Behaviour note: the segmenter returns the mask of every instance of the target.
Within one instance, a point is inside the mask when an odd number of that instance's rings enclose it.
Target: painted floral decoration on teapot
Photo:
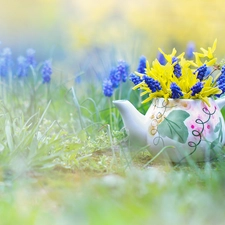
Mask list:
[[[214,149],[216,145],[218,147],[223,140],[223,119],[219,109],[214,100],[209,99],[210,107],[205,103],[203,101],[199,100],[194,101],[189,99],[185,100],[179,99],[176,100],[172,99],[167,100],[167,101],[162,98],[155,98],[152,103],[148,116],[150,116],[150,123],[148,128],[149,136],[151,140],[152,145],[156,146],[160,145],[165,146],[164,142],[166,137],[171,140],[175,140],[177,143],[186,144],[186,148],[190,149],[189,155],[193,154],[197,149],[198,145],[202,145],[206,148]]]

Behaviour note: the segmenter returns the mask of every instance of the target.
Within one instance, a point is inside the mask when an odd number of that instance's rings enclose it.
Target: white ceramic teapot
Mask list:
[[[225,125],[223,117],[220,110],[225,104],[225,98],[221,98],[216,100],[209,98],[209,105],[199,99],[173,99],[155,98],[152,102],[146,114],[147,115],[142,115],[128,100],[119,100],[113,101],[114,105],[118,108],[122,117],[125,127],[128,131],[131,144],[137,150],[142,147],[148,146],[150,153],[154,156],[160,152],[164,147],[168,146],[162,153],[160,157],[165,158],[177,163],[186,161],[187,157],[191,158],[196,162],[208,160],[214,156],[216,152],[220,151],[225,142]]]

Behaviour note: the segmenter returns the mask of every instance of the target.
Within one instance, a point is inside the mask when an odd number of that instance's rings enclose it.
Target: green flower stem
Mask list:
[[[112,133],[111,132],[110,125],[107,125],[107,132],[110,140],[110,144],[113,156],[112,160],[110,164],[111,169],[113,165],[115,163],[117,163],[116,155],[115,154],[115,150],[113,142]]]
[[[110,116],[109,114],[110,120],[110,125],[111,129],[113,129],[113,125],[112,116],[112,107],[111,100],[112,102],[111,98],[108,98],[109,110],[109,112]]]
[[[213,83],[212,87],[215,87],[217,83],[216,83],[218,79],[219,79],[222,74],[223,73],[219,73],[216,77]],[[215,68],[214,71],[216,70]]]
[[[122,93],[122,83],[119,88],[119,98],[117,99],[121,99]]]
[[[166,149],[171,148],[176,148],[173,146],[166,146],[162,148],[154,157],[143,166],[143,168],[145,168],[150,164],[157,158],[161,155],[159,154],[162,154]]]
[[[80,105],[77,99],[74,88],[72,86],[71,91],[72,89],[73,100],[78,112],[79,119],[81,128],[83,131],[84,127],[84,122],[82,118],[81,110]]]
[[[46,97],[48,103],[50,100],[50,83],[47,83],[46,88]]]

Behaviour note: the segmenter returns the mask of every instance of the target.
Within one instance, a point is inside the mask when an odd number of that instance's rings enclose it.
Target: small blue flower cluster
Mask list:
[[[153,93],[162,89],[160,83],[156,80],[155,80],[152,78],[148,76],[144,75],[143,78],[144,81],[148,86],[152,92]]]
[[[195,46],[194,42],[190,42],[187,44],[186,53],[186,58],[189,60],[191,60],[194,56],[193,52],[195,51]]]
[[[147,60],[145,56],[142,55],[139,60],[139,64],[137,68],[137,72],[140,73],[145,74],[146,72],[146,64]],[[142,82],[144,80],[140,78],[141,77],[137,75],[133,73],[131,73],[129,78],[134,84],[135,85],[136,85]]]
[[[194,96],[196,95],[194,94],[197,94],[202,90],[203,86],[204,86],[202,82],[198,82],[191,88],[192,92],[191,95]]]
[[[4,48],[1,55],[2,55],[2,56],[5,60],[6,67],[9,67],[11,64],[11,57],[12,53],[10,48]]]
[[[172,60],[172,64],[176,62],[176,64],[174,66],[174,71],[173,71],[176,77],[178,78],[182,75],[181,72],[181,67],[179,63],[177,61],[179,60],[175,57],[173,57]]]
[[[17,73],[18,77],[23,77],[27,76],[28,72],[28,67],[26,62],[26,58],[22,56],[19,56],[17,59],[17,66],[18,64]]]
[[[1,50],[0,55],[0,76],[6,78],[11,74],[11,75],[15,77],[16,76],[19,78],[23,77],[27,77],[29,73],[29,68],[31,67],[35,68],[37,64],[35,56],[35,52],[36,53],[34,49],[30,48],[26,50],[26,55],[24,56],[20,55],[17,59],[16,63],[15,64],[12,56],[12,52],[10,48],[6,47]],[[49,77],[52,72],[52,68],[50,64],[45,62],[43,66],[42,73],[43,83],[47,83],[50,81],[50,77]]]
[[[160,64],[162,65],[166,65],[166,61],[167,62],[164,56],[161,52],[159,52],[157,58]]]
[[[126,82],[128,77],[129,71],[129,65],[124,61],[119,61],[117,67],[116,72],[117,70],[117,74],[119,74],[120,79],[122,82]]]
[[[141,77],[133,73],[131,75],[130,73],[130,78],[129,78],[134,84],[135,85],[136,85],[142,82],[143,80],[140,78]]]
[[[50,60],[46,60],[43,64],[43,65],[41,73],[42,72],[43,83],[49,83],[51,79],[52,69],[52,64]]]
[[[171,82],[170,88],[172,92],[172,98],[175,99],[179,98],[183,96],[183,94],[180,88],[177,84],[173,82],[172,84]]]
[[[104,81],[103,84],[103,92],[106,97],[111,97],[113,94],[113,89],[112,82],[108,79]]]
[[[12,63],[10,62],[12,61],[11,58],[12,53],[10,48],[4,48],[1,53],[0,56],[1,54],[0,61],[0,76],[3,77],[7,77],[8,72],[9,74],[10,67]]]
[[[118,87],[120,82],[120,78],[119,73],[118,74],[115,68],[112,68],[109,75],[109,80],[111,81],[112,85],[113,88],[117,88]]]
[[[114,89],[119,87],[120,83],[122,82],[126,82],[129,72],[129,66],[126,62],[121,60],[122,61],[118,61],[116,68],[112,68],[110,72],[109,76],[103,83],[103,94],[108,97],[111,97],[113,94]]]
[[[110,72],[109,79],[111,80],[113,88],[117,88],[122,80],[123,83],[124,82],[126,82],[128,75],[129,71],[129,67],[127,63],[124,61],[118,61],[117,67],[116,68],[112,68]]]
[[[32,66],[35,67],[36,65],[35,52],[36,54],[35,50],[30,48],[31,49],[27,49],[26,54],[27,57],[26,58],[27,64]]]
[[[139,66],[138,64],[137,72],[144,74],[145,74],[146,66],[146,61],[147,61],[146,57],[142,55],[139,60]]]
[[[225,67],[224,65],[221,69],[221,74],[217,81],[217,84],[218,88],[222,90],[222,93],[218,95],[215,96],[219,97],[225,93]]]
[[[35,51],[36,50],[29,48],[31,49],[27,49],[26,53],[26,57],[22,56],[19,56],[17,59],[17,76],[19,77],[23,77],[27,76],[29,71],[29,67],[32,66],[34,68],[36,66]]]
[[[206,64],[204,64],[204,65],[198,68],[194,73],[194,74],[197,73],[197,77],[201,82],[203,80],[207,73],[207,69],[208,71]]]

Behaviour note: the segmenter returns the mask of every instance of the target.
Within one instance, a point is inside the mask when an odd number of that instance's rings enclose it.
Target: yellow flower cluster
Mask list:
[[[140,77],[140,83],[136,85],[133,89],[142,89],[141,96],[148,94],[148,97],[142,102],[145,103],[157,97],[162,97],[166,99],[173,98],[173,90],[171,84],[174,84],[180,91],[180,98],[187,99],[201,99],[208,104],[208,97],[221,94],[222,91],[216,86],[216,81],[219,75],[215,78],[212,73],[218,69],[216,64],[217,60],[214,55],[215,49],[216,51],[217,40],[215,40],[212,47],[210,47],[207,49],[201,48],[202,53],[194,52],[195,60],[188,60],[184,57],[185,53],[183,53],[176,57],[177,50],[173,49],[171,54],[166,54],[160,49],[158,50],[162,53],[166,60],[166,64],[162,65],[156,58],[152,63],[152,67],[147,60],[146,63],[146,68],[144,74],[136,72],[134,73]],[[198,75],[203,66],[206,70],[208,67],[212,67],[211,73],[204,75],[201,79]],[[193,86],[200,84],[202,88],[194,92]],[[177,76],[175,69],[177,65],[180,70],[180,76]],[[157,88],[153,91],[152,85],[157,85],[161,88]],[[151,82],[152,81],[154,83],[149,84],[148,81]]]

